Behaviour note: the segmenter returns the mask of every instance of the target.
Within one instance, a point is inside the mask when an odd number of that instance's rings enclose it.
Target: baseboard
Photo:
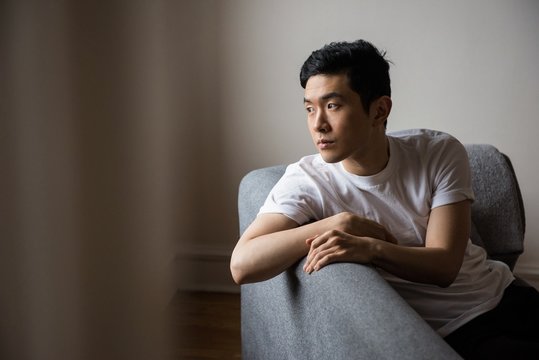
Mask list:
[[[231,250],[216,246],[193,246],[186,246],[183,252],[177,255],[174,261],[175,272],[179,275],[179,280],[178,289],[188,291],[205,291],[218,292],[237,293],[240,291],[240,287],[234,283],[230,274],[229,266]],[[539,290],[539,267],[525,264],[517,264],[514,274]]]
[[[535,266],[525,265],[520,265],[518,263],[515,269],[515,275],[521,278],[534,287],[539,290],[539,267]]]
[[[175,263],[176,270],[179,275],[179,282],[178,289],[186,291],[207,291],[216,292],[239,293],[240,287],[233,282],[229,268],[231,250],[217,247],[199,246],[187,246],[186,250],[176,256]]]

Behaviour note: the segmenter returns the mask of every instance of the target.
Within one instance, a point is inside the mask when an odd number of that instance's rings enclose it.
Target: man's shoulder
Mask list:
[[[387,136],[391,138],[396,142],[404,146],[415,148],[417,150],[423,151],[428,149],[441,148],[445,147],[446,145],[459,144],[461,143],[453,136],[447,133],[441,131],[428,129],[410,129],[406,130],[403,130],[388,132]]]
[[[388,132],[387,135],[396,138],[404,140],[416,141],[420,140],[435,141],[450,139],[455,139],[452,135],[441,131],[421,128],[422,129],[408,129],[404,130],[392,131]]]

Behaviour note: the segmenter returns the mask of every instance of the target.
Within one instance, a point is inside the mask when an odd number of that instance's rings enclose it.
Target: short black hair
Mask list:
[[[305,88],[307,82],[310,77],[321,74],[332,75],[345,73],[348,78],[350,88],[354,91],[359,94],[365,111],[368,113],[371,103],[378,98],[382,96],[391,96],[391,92],[389,72],[389,62],[385,57],[385,52],[381,52],[373,45],[369,42],[361,39],[353,42],[334,42],[327,45],[318,50],[313,51],[304,63],[300,72],[300,82],[302,87]]]

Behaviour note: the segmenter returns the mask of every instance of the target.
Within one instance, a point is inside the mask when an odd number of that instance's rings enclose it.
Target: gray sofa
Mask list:
[[[407,304],[371,267],[357,264],[343,263],[334,264],[312,275],[306,275],[302,270],[303,259],[284,273],[264,282],[242,285],[241,290],[242,359],[456,359],[460,358]],[[472,205],[472,241],[484,247],[491,258],[506,262],[512,270],[523,249],[525,222],[524,209],[517,181],[509,159],[491,145],[465,145],[469,155],[476,201]],[[277,166],[252,171],[243,178],[239,191],[239,216],[241,234],[253,220],[271,188],[284,172],[286,166]]]

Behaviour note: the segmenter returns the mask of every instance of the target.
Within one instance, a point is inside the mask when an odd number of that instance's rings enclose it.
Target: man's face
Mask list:
[[[385,140],[385,131],[381,132],[379,121],[376,121],[375,111],[366,112],[362,105],[360,96],[349,87],[346,73],[336,75],[320,75],[312,76],[307,82],[304,95],[304,104],[307,111],[308,125],[312,138],[324,161],[331,163],[343,161],[346,169],[357,166],[364,167],[377,158],[376,150],[384,149],[385,144],[379,143]]]

